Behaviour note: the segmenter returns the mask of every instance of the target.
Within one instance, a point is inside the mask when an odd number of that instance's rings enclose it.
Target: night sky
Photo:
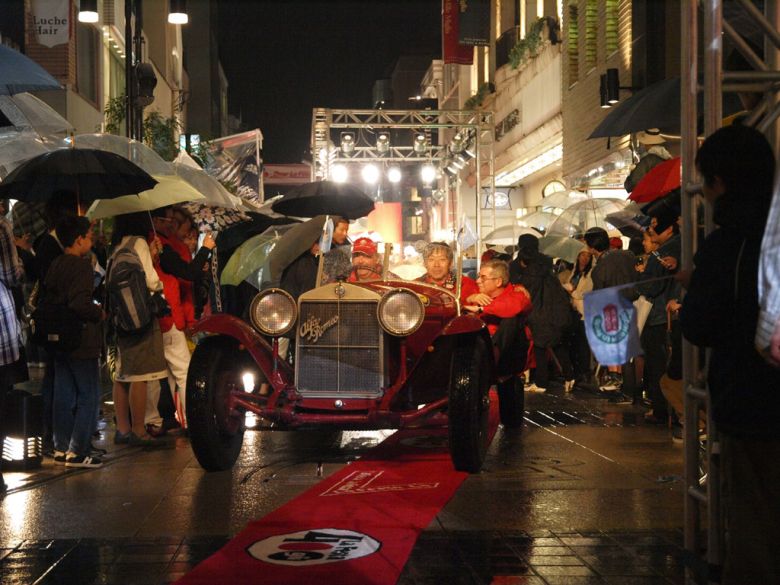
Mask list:
[[[370,107],[374,80],[389,77],[396,59],[402,54],[427,52],[440,58],[440,38],[441,0],[418,0],[396,1],[368,0],[353,2],[336,0],[312,2],[274,2],[255,0],[218,0],[219,12],[218,38],[221,62],[229,83],[230,112],[241,115],[247,128],[260,128],[264,136],[264,157],[267,163],[299,163],[309,147],[312,107],[360,109]]]

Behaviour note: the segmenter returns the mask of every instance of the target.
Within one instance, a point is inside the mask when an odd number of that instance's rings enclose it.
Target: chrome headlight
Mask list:
[[[378,319],[383,328],[393,336],[404,336],[409,335],[418,329],[423,322],[425,314],[424,306],[418,295],[408,289],[396,289],[385,294],[378,304]]]
[[[297,305],[291,295],[284,290],[273,288],[261,292],[254,298],[250,306],[250,318],[252,323],[261,333],[271,336],[279,336],[285,334],[294,326],[297,315]]]

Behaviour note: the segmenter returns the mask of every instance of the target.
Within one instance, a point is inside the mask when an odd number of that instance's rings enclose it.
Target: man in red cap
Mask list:
[[[374,241],[366,237],[361,237],[354,241],[352,248],[352,260],[353,268],[347,282],[360,282],[381,279],[382,273],[382,268],[377,245]]]

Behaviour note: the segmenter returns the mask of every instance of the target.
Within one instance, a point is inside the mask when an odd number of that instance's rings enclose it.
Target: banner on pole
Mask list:
[[[33,27],[37,41],[41,45],[50,48],[70,42],[70,0],[34,0],[31,6],[32,12]]]
[[[459,35],[460,4],[459,0],[442,0],[442,41],[443,45],[442,49],[444,64],[448,63],[469,65],[473,63],[473,47],[459,44]]]
[[[624,287],[611,287],[584,294],[584,319],[587,338],[591,349],[598,363],[605,366],[613,366],[625,364],[632,358],[641,354],[641,350],[635,305],[620,293]]]

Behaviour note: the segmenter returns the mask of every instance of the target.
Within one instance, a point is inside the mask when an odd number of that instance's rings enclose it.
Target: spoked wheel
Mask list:
[[[199,463],[208,471],[218,471],[230,469],[237,459],[242,446],[244,431],[244,411],[229,409],[229,395],[234,388],[242,388],[241,372],[237,358],[237,342],[231,338],[213,337],[204,340],[199,344],[192,355],[187,380],[186,403],[187,419],[192,448]]]
[[[499,414],[501,424],[506,428],[519,428],[523,426],[524,410],[524,389],[522,379],[515,376],[513,376],[502,382],[497,385],[499,401]]]
[[[449,418],[449,444],[452,461],[457,470],[472,473],[480,472],[488,446],[488,428],[490,375],[493,368],[485,341],[482,337],[475,337],[472,343],[460,344],[453,353],[450,372],[448,410]]]

